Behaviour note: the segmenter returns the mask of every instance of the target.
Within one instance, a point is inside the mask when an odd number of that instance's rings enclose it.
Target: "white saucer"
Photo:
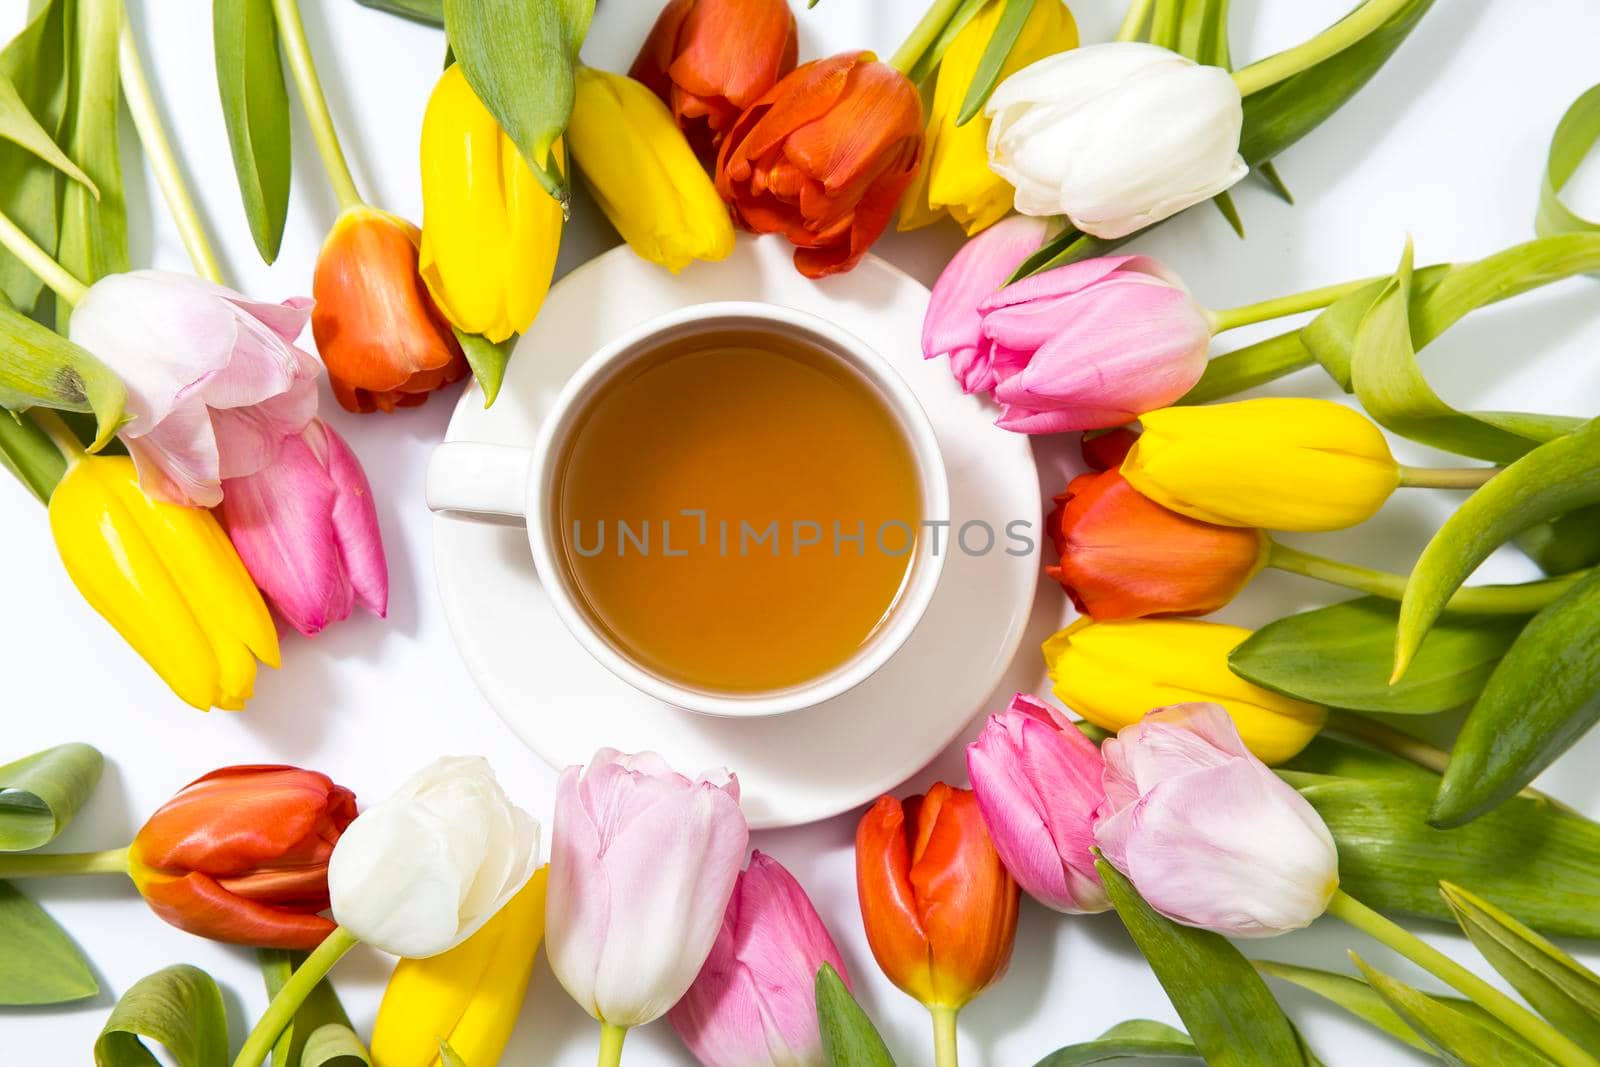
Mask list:
[[[685,774],[725,764],[740,778],[744,811],[754,829],[790,826],[829,817],[876,798],[915,773],[958,736],[1011,664],[1028,621],[1038,578],[1038,554],[1006,555],[1005,524],[1027,519],[1036,542],[1041,536],[1038,478],[1028,438],[993,427],[993,409],[960,392],[943,361],[924,361],[918,338],[929,292],[914,279],[872,255],[848,274],[813,283],[794,272],[788,246],[775,238],[740,239],[734,254],[720,263],[695,263],[676,276],[620,247],[591,260],[554,285],[537,320],[517,346],[496,404],[486,411],[476,385],[464,392],[449,425],[446,438],[531,446],[544,413],[579,363],[615,336],[652,316],[709,300],[759,300],[812,312],[855,333],[895,365],[927,410],[947,464],[953,525],[981,518],[998,533],[996,548],[982,556],[953,552],[922,623],[893,660],[856,688],[826,704],[781,716],[743,720],[705,717],[658,703],[618,679],[585,652],[560,621],[536,577],[524,530],[435,517],[435,565],[447,619],[469,671],[492,706],[525,742],[555,768],[586,762],[598,747],[657,751]]]

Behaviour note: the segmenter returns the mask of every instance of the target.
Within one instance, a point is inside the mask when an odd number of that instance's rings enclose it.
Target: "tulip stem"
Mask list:
[[[79,303],[88,287],[63,267],[26,234],[14,221],[0,212],[0,244],[14,256],[60,298],[69,304]]]
[[[602,1022],[598,1061],[598,1067],[616,1067],[620,1064],[624,1042],[628,1028]]]
[[[900,46],[889,59],[888,63],[903,73],[909,72],[919,61],[962,5],[965,0],[934,0],[931,5]]]
[[[1294,329],[1210,359],[1200,380],[1178,402],[1181,406],[1208,403],[1272,381],[1314,364],[1315,360],[1300,339],[1300,330]]]
[[[272,4],[280,31],[285,53],[325,171],[342,210],[357,206],[363,203],[343,152],[316,69],[297,0],[273,0]]]
[[[1408,959],[1466,996],[1563,1067],[1597,1067],[1600,1063],[1550,1025],[1472,972],[1389,919],[1363,904],[1342,890],[1336,890],[1327,911]]]
[[[930,1007],[934,1029],[935,1067],[957,1067],[958,1061],[957,1028],[957,1009],[942,1007]]]
[[[1410,0],[1367,0],[1362,5],[1314,37],[1298,45],[1263,59],[1234,72],[1233,78],[1243,97],[1268,88],[1308,69],[1361,41],[1402,10]]]
[[[1499,467],[1445,468],[1412,467],[1402,465],[1399,469],[1401,487],[1412,487],[1471,490],[1482,486],[1503,469]]]
[[[1322,287],[1242,306],[1212,312],[1213,332],[1218,333],[1242,326],[1327,307],[1347,295],[1361,290],[1381,278],[1365,278]]]
[[[43,408],[35,408],[28,413],[40,430],[48,436],[69,467],[84,457],[85,451],[80,440],[74,432],[55,411]]]
[[[120,75],[124,95],[139,138],[155,174],[158,185],[196,272],[212,282],[221,283],[222,270],[161,119],[160,110],[147,78],[131,26],[124,23],[120,39]]]
[[[1114,40],[1118,42],[1129,42],[1139,40],[1155,0],[1131,0]]]
[[[76,853],[19,853],[0,856],[0,878],[40,877],[103,874],[128,874],[128,848],[92,852]]]
[[[306,1000],[339,959],[358,943],[358,938],[342,926],[336,926],[292,974],[273,999],[248,1036],[233,1063],[233,1067],[260,1067],[283,1031]]]

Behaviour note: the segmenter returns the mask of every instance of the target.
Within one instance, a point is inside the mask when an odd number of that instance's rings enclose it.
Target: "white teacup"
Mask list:
[[[657,700],[692,711],[727,717],[769,716],[813,706],[838,696],[868,678],[896,653],[918,624],[937,587],[945,553],[924,551],[920,537],[909,575],[884,621],[849,660],[816,678],[780,689],[752,692],[707,690],[675,682],[639,665],[597,628],[583,609],[564,565],[554,497],[560,459],[589,398],[626,367],[670,342],[696,334],[730,330],[766,332],[801,341],[858,372],[878,393],[900,426],[916,463],[924,523],[949,521],[949,493],[943,460],[929,419],[907,384],[878,354],[852,334],[806,312],[766,303],[729,301],[700,304],[651,319],[598,350],[571,377],[545,415],[533,449],[473,442],[446,442],[434,450],[427,475],[426,496],[429,509],[482,521],[525,524],[534,563],[542,584],[564,624],[586,650],[618,677]]]

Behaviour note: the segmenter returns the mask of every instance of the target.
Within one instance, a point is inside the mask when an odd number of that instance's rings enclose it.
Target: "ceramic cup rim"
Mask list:
[[[851,659],[819,677],[778,690],[737,693],[697,689],[661,677],[629,659],[595,626],[578,602],[562,560],[553,496],[566,444],[591,395],[632,362],[648,355],[673,335],[717,328],[774,329],[803,339],[860,373],[880,394],[910,446],[920,480],[921,521],[949,520],[949,489],[943,458],[929,417],[904,379],[883,357],[854,334],[806,311],[755,301],[720,301],[700,304],[658,315],[623,333],[589,357],[567,381],[538,429],[527,496],[527,537],[542,585],[566,628],[586,651],[616,676],[647,695],[685,710],[721,717],[762,717],[793,712],[831,700],[866,680],[898,652],[920,622],[936,590],[946,554],[925,552],[919,535],[910,577],[901,590],[886,620]]]

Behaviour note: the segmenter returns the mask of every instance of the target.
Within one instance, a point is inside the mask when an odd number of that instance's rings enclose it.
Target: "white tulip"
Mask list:
[[[540,827],[536,820],[509,801],[486,760],[479,757],[443,757],[412,776],[388,799],[360,814],[341,835],[328,864],[328,883],[334,919],[360,940],[401,957],[420,958],[445,952],[478,931],[527,881],[539,864]]]
[[[1052,55],[1016,72],[996,87],[985,110],[991,121],[988,148],[991,169],[1015,187],[1015,210],[1027,215],[1066,215],[1077,229],[1100,238],[1118,239],[1228,189],[1249,171],[1238,152],[1243,118],[1241,91],[1222,68],[1199,65],[1165,48],[1138,42],[1113,42]]]

